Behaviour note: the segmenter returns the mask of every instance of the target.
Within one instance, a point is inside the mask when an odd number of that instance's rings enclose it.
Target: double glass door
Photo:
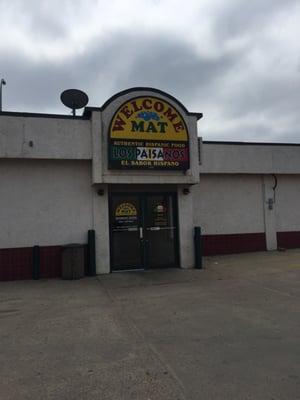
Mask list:
[[[126,194],[112,193],[110,201],[110,232],[111,254],[111,270],[118,270],[143,269],[151,268],[174,267],[178,266],[178,248],[177,241],[178,237],[177,226],[176,198],[174,194],[161,193],[155,194]]]

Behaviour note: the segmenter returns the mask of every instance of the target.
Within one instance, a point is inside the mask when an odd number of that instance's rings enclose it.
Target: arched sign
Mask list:
[[[114,215],[113,226],[114,224],[114,229],[121,229],[125,227],[127,228],[135,226],[137,226],[138,220],[138,213],[136,208],[135,205],[129,202],[123,202],[117,206]]]
[[[125,203],[121,203],[117,208],[115,214],[116,217],[126,217],[131,216],[129,217],[136,216],[137,216],[137,212],[136,208],[132,203],[126,202]]]
[[[187,170],[189,167],[189,147],[187,127],[183,118],[175,107],[163,99],[151,96],[142,96],[129,100],[120,107],[114,115],[110,124],[108,145],[109,147],[109,169],[160,169]]]

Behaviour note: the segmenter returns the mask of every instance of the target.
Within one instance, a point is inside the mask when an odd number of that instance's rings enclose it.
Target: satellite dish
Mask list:
[[[60,99],[65,106],[72,109],[73,116],[74,115],[76,115],[76,109],[78,109],[82,108],[86,106],[89,100],[87,94],[80,90],[76,89],[67,89],[61,93]]]

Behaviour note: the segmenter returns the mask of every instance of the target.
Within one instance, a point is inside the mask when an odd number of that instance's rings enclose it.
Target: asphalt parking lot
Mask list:
[[[300,400],[300,284],[300,250],[205,258],[205,270],[161,270],[145,272],[118,273],[75,281],[50,280],[7,282],[0,282],[0,400],[18,399],[69,400],[76,399],[177,400],[181,399],[244,400]]]

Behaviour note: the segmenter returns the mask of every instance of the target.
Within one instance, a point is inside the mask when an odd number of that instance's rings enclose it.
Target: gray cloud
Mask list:
[[[234,38],[244,34],[248,35],[257,33],[267,26],[275,15],[284,11],[291,10],[295,6],[299,5],[298,0],[253,0],[249,1],[239,0],[225,1],[222,7],[218,8],[214,21],[214,31],[217,36],[223,40]]]
[[[200,131],[205,139],[281,141],[300,141],[299,129],[300,79],[299,60],[295,63],[294,50],[299,49],[291,37],[292,51],[288,52],[289,42],[283,50],[282,44],[265,39],[262,30],[267,31],[272,22],[280,13],[299,12],[295,7],[296,1],[267,0],[263,2],[256,0],[248,4],[243,1],[233,0],[225,3],[211,18],[210,24],[213,52],[204,52],[189,39],[187,34],[181,37],[168,34],[167,30],[142,31],[136,36],[131,29],[115,29],[100,36],[95,35],[83,48],[77,48],[76,43],[70,44],[72,52],[66,57],[34,57],[24,51],[4,48],[0,54],[1,76],[7,79],[7,85],[4,89],[4,109],[39,112],[68,112],[60,102],[59,97],[62,90],[73,87],[86,91],[90,98],[90,105],[99,106],[114,93],[132,86],[150,86],[159,88],[175,96],[191,110],[205,113],[200,123]],[[26,31],[33,36],[41,35],[48,41],[64,40],[70,34],[65,21],[74,21],[74,15],[71,2],[61,0],[61,15],[57,18],[53,15],[48,16],[48,10],[44,2],[31,2],[34,6],[28,16],[21,19]],[[246,35],[248,40],[240,40],[238,46],[228,46],[229,41],[242,39]],[[24,3],[16,1],[14,11],[20,10]]]
[[[48,61],[34,62],[23,54],[6,54],[2,66],[6,74],[9,84],[7,100],[11,106],[27,108],[37,108],[55,107],[59,93],[63,88],[78,86],[85,87],[92,101],[104,103],[103,92],[109,97],[113,92],[133,86],[149,86],[158,87],[163,90],[172,92],[175,96],[192,103],[198,92],[209,94],[212,88],[228,69],[234,64],[237,57],[236,53],[223,55],[216,59],[209,59],[198,56],[191,46],[182,41],[173,41],[166,36],[142,35],[137,36],[125,34],[127,32],[117,32],[111,37],[109,42],[91,46],[82,54],[66,61],[52,63]],[[104,87],[110,87],[111,93]]]
[[[68,35],[68,31],[66,21],[71,18],[75,10],[78,6],[75,8],[74,1],[68,0],[50,0],[52,2],[36,0],[30,0],[26,1],[22,0],[1,0],[0,6],[3,22],[6,22],[7,19],[11,20],[13,26],[21,26],[24,32],[24,35],[29,35],[36,39],[40,39],[42,38],[50,40],[62,39]]]
[[[234,94],[235,101],[231,103],[227,102],[224,107],[233,117],[263,112],[276,118],[276,116],[288,113],[298,113],[300,101],[300,76],[296,80],[296,76],[292,79],[273,76],[269,77],[256,77],[252,80],[243,82],[243,87],[236,91]]]

